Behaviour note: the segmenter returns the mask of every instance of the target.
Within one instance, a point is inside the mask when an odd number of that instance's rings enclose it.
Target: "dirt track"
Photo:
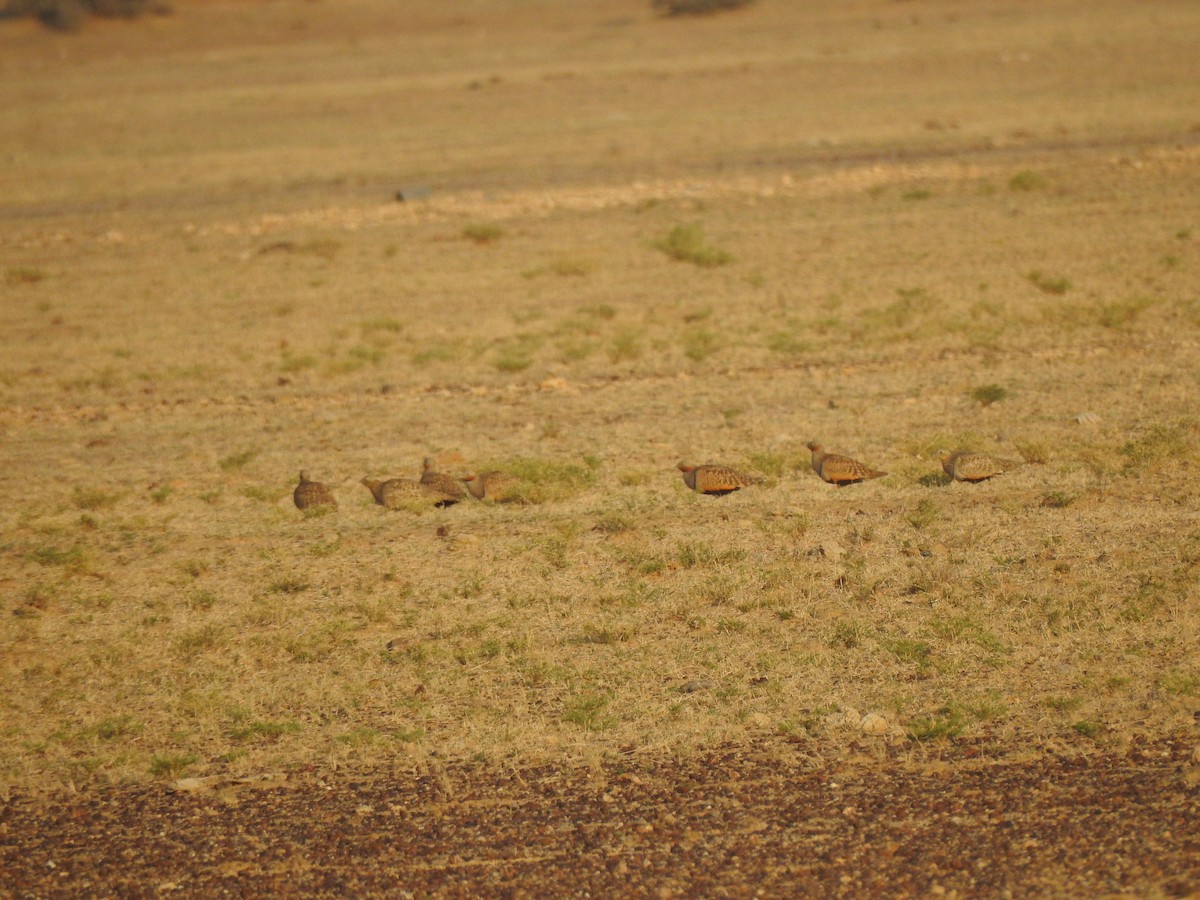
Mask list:
[[[1033,760],[989,760],[986,743],[969,741],[942,758],[892,760],[884,767],[864,753],[812,769],[805,745],[768,741],[740,749],[718,749],[688,761],[559,770],[549,768],[509,771],[457,765],[427,776],[343,776],[328,780],[302,774],[255,789],[229,785],[198,793],[173,793],[151,786],[40,800],[16,795],[0,812],[0,864],[11,896],[121,895],[270,896],[409,896],[432,892],[442,896],[978,896],[1185,896],[1200,891],[1200,798],[1187,741],[1135,744],[1127,754],[1045,755]]]

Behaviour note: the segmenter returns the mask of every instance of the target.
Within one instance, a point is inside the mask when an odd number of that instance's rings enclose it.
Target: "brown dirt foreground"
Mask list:
[[[320,777],[302,773],[254,782],[212,784],[208,790],[164,790],[161,784],[41,798],[13,795],[0,811],[0,868],[9,896],[148,896],[167,893],[204,896],[552,896],[863,896],[1188,896],[1200,891],[1200,797],[1190,740],[1134,742],[1124,753],[1065,753],[993,760],[984,741],[961,742],[935,758],[878,760],[854,754],[812,771],[803,747],[772,740],[737,748],[722,748],[689,759],[590,768],[509,770],[454,763],[433,774]]]

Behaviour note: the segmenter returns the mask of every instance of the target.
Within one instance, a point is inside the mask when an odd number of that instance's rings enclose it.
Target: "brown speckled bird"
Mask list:
[[[451,496],[434,487],[410,479],[398,478],[383,481],[363,477],[362,482],[372,493],[377,503],[389,509],[399,508],[411,504],[429,504],[439,506],[447,506],[457,502],[459,498]]]
[[[461,482],[457,479],[442,472],[436,471],[436,460],[432,457],[425,457],[423,463],[423,470],[420,480],[421,484],[429,486],[457,499],[465,499],[466,493]]]
[[[519,477],[507,472],[493,470],[480,473],[469,473],[461,479],[471,494],[478,499],[482,500],[487,499],[496,502],[510,502],[520,499],[521,483]]]
[[[874,470],[851,458],[835,454],[827,454],[820,443],[810,442],[806,446],[812,453],[812,467],[821,479],[839,487],[881,477],[889,473]]]
[[[684,481],[688,488],[700,493],[719,496],[728,494],[747,486],[759,483],[760,479],[745,474],[725,465],[713,464],[694,465],[681,461],[676,467],[683,473]]]
[[[309,480],[308,472],[305,470],[300,472],[299,483],[295,489],[293,496],[295,505],[302,510],[322,506],[328,506],[337,507],[337,502],[332,492],[325,484]]]
[[[960,449],[946,454],[940,460],[944,471],[956,481],[977,482],[988,479],[1023,464],[1019,461],[994,457],[986,453],[969,451]]]

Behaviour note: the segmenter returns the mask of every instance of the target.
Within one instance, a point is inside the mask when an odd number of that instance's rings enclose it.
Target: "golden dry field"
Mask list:
[[[422,768],[441,758],[513,765],[688,753],[766,735],[785,735],[816,758],[851,744],[901,750],[971,736],[1016,753],[1195,734],[1200,694],[1200,5],[1191,0],[765,1],[720,16],[663,18],[644,0],[178,2],[174,16],[90,23],[65,36],[19,20],[0,28],[0,790],[380,765]],[[521,474],[526,502],[387,509],[375,504],[360,478],[417,477],[426,455],[454,474],[498,468]],[[765,480],[726,497],[699,496],[685,487],[678,461],[728,463]],[[839,489],[816,478],[805,443],[816,439],[889,475]],[[950,482],[939,453],[973,448],[1026,463],[980,484]],[[302,467],[337,494],[336,511],[299,512],[291,493]]]

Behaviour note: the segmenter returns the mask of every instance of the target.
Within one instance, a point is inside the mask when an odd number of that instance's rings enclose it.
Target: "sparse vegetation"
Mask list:
[[[1008,187],[1010,191],[1019,192],[1030,192],[1040,190],[1047,186],[1046,178],[1033,170],[1021,170],[1013,175],[1008,181]]]
[[[5,271],[5,283],[11,286],[29,284],[35,284],[48,278],[46,272],[40,268],[27,266],[8,267]]]
[[[500,226],[493,223],[474,223],[463,227],[461,234],[463,238],[481,245],[489,244],[497,241],[505,234]]]
[[[229,151],[196,158],[196,97],[146,81],[191,33],[106,24],[108,34],[65,39],[16,22],[3,68],[10,119],[31,123],[12,150],[0,269],[4,475],[0,480],[0,792],[274,771],[392,768],[435,774],[477,756],[516,770],[528,760],[605,765],[793,734],[785,754],[805,767],[851,756],[893,760],[903,741],[962,741],[989,755],[1169,734],[1195,710],[1200,432],[1194,407],[1200,320],[1193,276],[1198,198],[1184,189],[1191,153],[1152,134],[1178,111],[1149,107],[1132,129],[1149,148],[1143,167],[1113,163],[1109,152],[1060,153],[1053,138],[982,152],[982,135],[1007,133],[1013,79],[1000,79],[956,139],[918,129],[972,100],[934,88],[920,96],[940,109],[888,109],[904,92],[847,93],[880,69],[878,48],[939,53],[926,12],[823,10],[822,47],[855,49],[856,76],[840,84],[845,66],[804,66],[828,100],[802,139],[776,113],[795,108],[795,86],[776,72],[786,43],[767,38],[789,4],[704,21],[614,22],[560,15],[563,40],[495,44],[500,13],[475,10],[461,49],[473,72],[460,78],[441,38],[407,44],[418,79],[386,85],[401,105],[419,100],[430,116],[357,115],[389,67],[375,40],[349,80],[311,40],[264,45],[252,34],[206,83],[202,121]],[[427,454],[452,477],[498,469],[518,477],[515,503],[477,500],[395,514],[374,504],[360,477],[416,477]],[[887,478],[835,489],[811,471],[809,439],[892,472]],[[687,490],[677,460],[726,462],[766,481],[721,498]],[[964,447],[1033,463],[979,484],[951,483],[938,452]],[[647,37],[649,27],[671,50],[647,70],[603,63],[609,38]],[[335,490],[339,506],[297,511],[291,495],[302,467]],[[280,45],[322,91],[276,90]],[[430,199],[395,205],[387,178],[429,178]],[[278,21],[283,5],[244,4],[215,18]],[[183,80],[206,68],[203,52],[176,53]],[[105,97],[83,70],[112,74],[122,96]],[[505,116],[480,144],[478,115],[495,105]],[[132,91],[144,116],[107,116]],[[885,714],[887,734],[861,730],[869,711]],[[61,139],[77,118],[94,140]],[[270,116],[255,115],[245,98],[269,98]],[[1092,106],[1065,122],[1101,122]],[[945,55],[921,75],[942,78]],[[353,15],[327,2],[322,18]]]
[[[1050,295],[1059,296],[1066,294],[1071,287],[1071,282],[1065,278],[1046,274],[1037,269],[1026,274],[1027,280],[1042,292]]]
[[[1009,392],[1007,388],[997,384],[987,384],[972,389],[971,393],[971,397],[982,406],[987,407],[1004,400],[1008,398]]]
[[[249,463],[258,456],[259,451],[256,449],[248,449],[225,456],[218,461],[220,468],[225,471],[234,471],[242,469]]]
[[[655,247],[674,260],[691,263],[702,268],[712,268],[730,264],[733,260],[732,254],[708,244],[700,225],[696,223],[684,225],[677,225],[663,238],[655,242]]]

